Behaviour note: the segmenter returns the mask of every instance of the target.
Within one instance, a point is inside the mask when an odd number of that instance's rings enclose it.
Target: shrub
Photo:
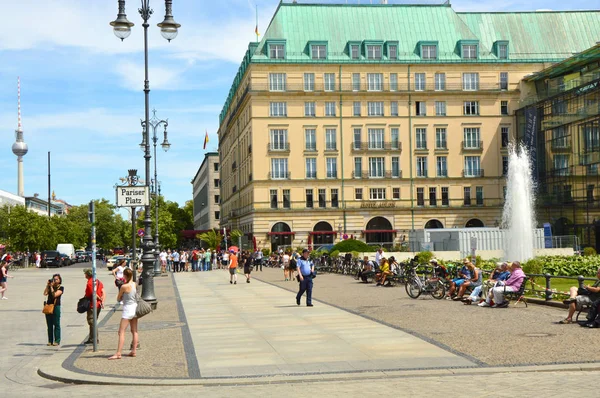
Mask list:
[[[583,251],[583,256],[593,256],[597,254],[595,248],[591,247],[585,247]]]
[[[416,255],[418,263],[421,264],[428,264],[429,262],[433,257],[433,253],[430,251],[425,251],[421,252]]]
[[[352,251],[351,253],[353,258],[355,258],[355,259],[359,258],[360,254],[358,251]]]
[[[339,250],[334,250],[330,253],[330,257],[335,258],[339,256],[340,252]]]
[[[346,253],[355,251],[360,253],[365,252],[374,252],[378,248],[374,248],[361,241],[354,239],[348,239],[340,242],[333,246],[332,251],[337,250],[337,251]]]
[[[522,264],[522,268],[525,273],[528,274],[542,274],[543,272],[543,262],[538,258],[533,258]]]
[[[271,252],[272,251],[268,248],[264,248],[261,250],[263,254],[263,256],[269,257],[267,256],[270,256]]]

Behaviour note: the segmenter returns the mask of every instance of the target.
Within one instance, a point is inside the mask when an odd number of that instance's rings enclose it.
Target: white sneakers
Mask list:
[[[6,297],[2,297],[2,300],[8,300],[8,298]]]
[[[478,306],[483,307],[490,307],[490,304],[485,301],[482,301],[484,302],[478,304]]]

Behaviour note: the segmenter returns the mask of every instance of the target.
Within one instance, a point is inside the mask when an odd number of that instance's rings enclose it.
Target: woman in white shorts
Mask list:
[[[131,352],[126,356],[135,357],[136,355],[136,349],[138,345],[138,320],[135,316],[137,307],[136,292],[136,284],[133,280],[133,274],[130,268],[126,268],[123,272],[125,283],[120,287],[117,299],[117,301],[123,301],[122,316],[118,333],[118,348],[116,354],[107,359],[112,360],[121,359],[121,354],[124,343],[126,329],[129,324],[132,335],[132,339]]]

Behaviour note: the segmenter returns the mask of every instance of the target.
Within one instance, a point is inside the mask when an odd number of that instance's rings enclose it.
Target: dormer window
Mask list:
[[[433,60],[437,59],[437,49],[435,45],[424,45],[422,48],[422,58],[424,59]]]
[[[495,44],[496,56],[500,59],[508,59],[509,57],[509,45],[508,41],[497,41]]]
[[[311,58],[314,60],[323,60],[327,58],[327,46],[324,44],[315,44],[311,45]]]
[[[281,60],[285,59],[286,41],[284,40],[269,39],[266,43],[269,59],[281,59]]]
[[[478,57],[478,44],[462,44],[461,49],[461,57],[464,59],[477,59]]]
[[[380,45],[367,45],[366,48],[366,53],[367,59],[372,60],[381,60],[382,58],[382,46]]]
[[[398,48],[397,44],[388,44],[388,59],[391,60],[397,60],[398,58]]]
[[[351,44],[350,47],[350,53],[351,59],[356,60],[360,59],[360,45],[358,44]]]

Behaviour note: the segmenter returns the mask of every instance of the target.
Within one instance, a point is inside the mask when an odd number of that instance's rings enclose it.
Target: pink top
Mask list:
[[[517,268],[511,273],[510,277],[506,280],[505,285],[506,286],[512,287],[514,291],[518,291],[521,287],[522,283],[526,276],[522,269],[521,268]]]

